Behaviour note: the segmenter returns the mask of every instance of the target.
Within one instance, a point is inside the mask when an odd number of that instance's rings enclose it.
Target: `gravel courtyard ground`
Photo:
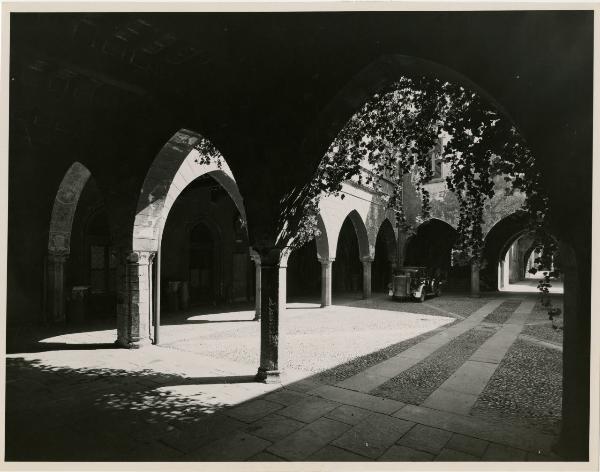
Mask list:
[[[562,352],[542,347],[517,339],[505,357],[472,410],[472,414],[483,418],[496,417],[516,425],[530,427],[550,433],[558,434],[561,411],[562,385]]]

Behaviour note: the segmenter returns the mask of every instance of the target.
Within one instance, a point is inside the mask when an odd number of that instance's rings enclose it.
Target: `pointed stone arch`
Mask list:
[[[44,309],[47,320],[54,322],[64,322],[66,318],[65,270],[71,247],[71,239],[73,224],[79,200],[83,190],[92,175],[89,169],[80,162],[74,162],[67,170],[60,184],[54,201],[49,225],[47,253],[44,272]]]
[[[194,180],[206,174],[215,179],[226,191],[232,199],[243,219],[246,220],[246,214],[242,198],[232,172],[222,155],[218,155],[218,160],[212,160],[209,164],[199,163],[201,157],[199,151],[194,147],[203,137],[199,134],[189,130],[183,129],[176,133],[163,147],[159,152],[148,171],[141,190],[137,205],[132,238],[132,250],[137,251],[157,251],[159,247],[160,236],[170,209],[181,192]]]
[[[118,312],[118,343],[127,347],[138,347],[149,342],[151,337],[152,316],[159,305],[157,290],[160,277],[160,264],[156,265],[155,261],[159,260],[161,238],[168,215],[177,198],[189,184],[201,176],[208,175],[218,182],[230,196],[244,221],[246,221],[246,213],[241,195],[232,172],[223,156],[219,153],[207,162],[194,146],[205,139],[198,133],[185,129],[181,129],[173,135],[157,154],[146,175],[138,198],[131,239],[131,251],[126,256],[126,269],[121,285],[121,297],[122,303]]]
[[[48,254],[61,255],[68,255],[70,252],[70,243],[72,227],[79,199],[84,188],[91,176],[91,173],[88,168],[79,162],[74,162],[66,172],[60,184],[54,202],[49,227],[48,250]]]
[[[395,259],[397,254],[397,247],[398,243],[396,238],[396,234],[392,223],[388,217],[385,217],[381,222],[377,231],[377,237],[383,237],[388,251],[388,254]]]
[[[354,209],[349,212],[343,220],[342,224],[349,219],[353,226],[358,240],[359,256],[362,260],[372,260],[374,253],[374,248],[370,243],[367,229],[364,221],[358,211]],[[338,232],[338,239],[337,237],[335,243],[336,251],[339,237],[339,229]]]

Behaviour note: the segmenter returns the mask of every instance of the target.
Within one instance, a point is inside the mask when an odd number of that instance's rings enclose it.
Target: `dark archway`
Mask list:
[[[394,230],[390,221],[386,218],[382,223],[377,234],[375,249],[375,255],[372,267],[372,289],[376,292],[384,292],[388,290],[388,285],[391,281],[392,271],[395,264],[397,253],[397,245]]]
[[[487,290],[497,291],[501,286],[503,281],[507,280],[507,273],[505,268],[503,262],[512,244],[521,237],[528,233],[529,223],[527,216],[524,212],[519,211],[507,216],[496,223],[485,236],[482,254],[483,266],[480,272],[481,280]]]
[[[287,268],[287,293],[288,297],[303,297],[307,296],[316,297],[320,296],[321,282],[321,265],[317,257],[317,241],[314,239],[294,251],[289,256]]]
[[[332,274],[332,291],[337,293],[360,292],[362,289],[362,266],[360,258],[359,243],[356,229],[350,217],[346,217],[339,233],[336,251],[336,257],[333,263]]]
[[[164,294],[161,298],[161,305],[168,312],[175,312],[189,307],[215,305],[248,299],[252,292],[252,270],[245,227],[235,203],[229,194],[211,174],[206,174],[196,179],[183,190],[171,207],[162,235],[161,250],[162,255],[161,288]]]
[[[464,289],[467,283],[465,268],[453,266],[452,261],[452,249],[457,239],[457,231],[449,224],[441,220],[433,218],[421,224],[414,235],[407,240],[406,247],[404,265],[409,266],[425,266],[433,273],[439,273],[442,278],[447,281],[446,287],[450,289]]]

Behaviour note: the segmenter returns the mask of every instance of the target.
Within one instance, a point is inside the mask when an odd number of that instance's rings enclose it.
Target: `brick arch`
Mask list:
[[[59,186],[54,202],[49,227],[48,250],[48,254],[53,255],[69,255],[72,226],[80,196],[84,188],[91,176],[91,173],[88,168],[79,162],[74,162],[66,172]]]
[[[201,156],[194,146],[199,140],[203,139],[201,135],[190,130],[182,129],[176,133],[162,148],[154,160],[145,178],[138,200],[133,230],[132,247],[134,251],[157,251],[159,246],[160,238],[169,212],[176,199],[185,188],[196,179],[204,175],[209,175],[217,181],[227,192],[232,199],[243,219],[247,219],[242,197],[232,173],[224,158],[220,154],[218,161],[207,164],[196,162]]]

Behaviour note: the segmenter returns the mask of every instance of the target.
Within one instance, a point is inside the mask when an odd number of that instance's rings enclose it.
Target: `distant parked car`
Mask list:
[[[390,295],[395,299],[415,298],[420,302],[424,302],[427,296],[437,296],[441,295],[441,288],[442,282],[439,277],[433,276],[426,267],[402,267],[396,270],[393,277],[390,291]]]

